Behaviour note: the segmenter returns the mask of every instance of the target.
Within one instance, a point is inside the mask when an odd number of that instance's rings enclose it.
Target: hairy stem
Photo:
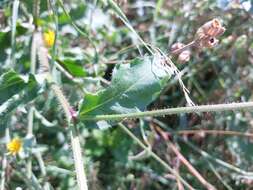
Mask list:
[[[226,104],[206,105],[197,106],[183,107],[173,108],[163,109],[151,111],[140,112],[124,114],[120,114],[102,115],[95,115],[93,116],[85,115],[81,113],[81,119],[84,120],[91,120],[95,121],[102,120],[116,120],[129,119],[142,118],[150,116],[153,117],[169,115],[187,113],[192,113],[211,112],[215,112],[234,111],[245,110],[249,110],[253,108],[253,102],[244,102],[242,103],[234,103]]]
[[[59,102],[61,107],[62,107],[67,120],[68,126],[70,128],[71,142],[72,147],[76,173],[77,180],[78,186],[80,190],[87,190],[88,188],[86,175],[84,169],[84,165],[80,143],[79,137],[78,135],[78,131],[75,124],[73,122],[73,112],[72,108],[63,93],[60,87],[56,83],[53,79],[53,76],[51,75],[48,57],[48,51],[45,47],[43,41],[42,36],[40,33],[38,40],[39,45],[40,43],[38,50],[38,54],[40,62],[40,65],[44,72],[46,76],[46,80],[51,84],[51,88],[53,92],[57,98]]]

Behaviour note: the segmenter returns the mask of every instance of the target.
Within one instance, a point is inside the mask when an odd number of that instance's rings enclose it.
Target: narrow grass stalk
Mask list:
[[[191,113],[212,112],[217,112],[234,111],[249,110],[253,109],[253,102],[244,102],[242,103],[234,103],[226,104],[206,105],[197,106],[183,107],[173,108],[163,109],[151,111],[140,112],[124,114],[120,114],[102,115],[88,116],[90,115],[82,115],[82,112],[81,115],[81,119],[84,120],[91,120],[95,121],[102,120],[115,120],[130,119],[134,119],[148,117],[155,117],[169,115],[187,113]]]
[[[36,42],[36,36],[34,31],[32,37],[31,52],[31,56],[30,58],[31,62],[30,69],[30,73],[34,75],[36,70],[36,51],[37,47]],[[33,136],[33,131],[34,113],[34,107],[31,105],[29,109],[28,116],[28,122],[27,137],[29,138]],[[31,155],[28,159],[26,166],[27,173],[27,177],[30,178],[32,177],[32,157]],[[38,14],[37,11],[33,11],[36,13],[34,13],[34,17],[38,17],[36,15]],[[40,6],[36,4],[35,4],[36,7]],[[38,3],[38,1],[35,2]]]
[[[227,169],[228,169],[237,173],[246,176],[253,176],[253,172],[248,172],[237,167],[222,160],[218,158],[214,157],[206,152],[199,148],[195,145],[189,141],[177,135],[177,134],[178,133],[173,130],[167,127],[167,125],[160,121],[156,119],[153,119],[154,122],[163,127],[167,129],[171,134],[176,135],[179,140],[187,145],[202,156],[207,162],[210,161],[216,162],[215,163],[220,165]]]
[[[124,13],[121,9],[114,1],[115,0],[108,0],[108,2],[111,6],[112,10],[113,9],[116,14],[129,29],[138,39],[144,46],[148,51],[150,53],[154,55],[154,51],[151,49],[150,49],[148,45],[140,36],[132,26],[131,24]],[[138,46],[137,44],[137,47],[139,50]]]
[[[199,181],[206,189],[211,190],[215,190],[216,188],[211,184],[205,180],[203,176],[190,164],[192,163],[189,163],[187,159],[182,155],[174,144],[170,142],[168,142],[168,145],[173,152],[175,153],[178,158],[188,169]]]
[[[246,137],[253,138],[253,133],[244,132],[234,131],[215,130],[179,130],[174,132],[176,133],[174,134],[179,135],[186,135],[197,134],[214,135],[222,135],[233,136]]]
[[[213,172],[214,174],[225,187],[229,190],[233,190],[233,188],[229,185],[227,183],[218,172],[212,164],[208,161],[207,161],[210,168]]]
[[[180,138],[180,140],[181,140],[190,147],[197,152],[202,156],[203,156],[204,159],[209,160],[215,162],[215,163],[220,165],[223,166],[223,167],[235,172],[241,174],[245,176],[253,176],[253,172],[248,172],[241,169],[237,167],[222,160],[215,157],[214,157],[206,152],[202,150],[189,141],[183,140],[185,139]]]
[[[19,0],[14,0],[13,4],[12,13],[12,18],[11,35],[11,62],[10,66],[12,69],[15,65],[15,42],[16,26],[18,16],[18,12],[19,4],[20,3]]]
[[[149,147],[145,146],[144,143],[141,142],[128,128],[121,123],[119,123],[119,127],[125,132],[140,146],[145,150],[148,152],[149,152],[150,156],[153,158],[163,166],[171,173],[177,177],[186,187],[192,190],[194,189],[191,185],[186,182],[181,176],[164,161],[152,151],[151,151]]]

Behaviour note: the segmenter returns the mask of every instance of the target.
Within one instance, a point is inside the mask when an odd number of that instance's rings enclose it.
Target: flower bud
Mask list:
[[[178,57],[178,62],[180,63],[184,63],[189,61],[190,59],[191,52],[188,50],[184,50],[186,51],[181,52]]]
[[[44,38],[45,45],[48,47],[52,47],[54,44],[55,39],[55,35],[54,31],[50,30],[47,32],[45,32],[43,36]]]

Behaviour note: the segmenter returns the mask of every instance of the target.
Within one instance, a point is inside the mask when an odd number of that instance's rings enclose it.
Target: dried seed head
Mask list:
[[[209,21],[203,25],[197,30],[196,34],[195,39],[200,47],[206,47],[210,48],[215,46],[218,42],[219,41],[215,38],[220,36],[225,32],[225,28],[221,26],[223,25],[221,23],[218,19],[214,19],[210,21]]]
[[[222,27],[221,23],[218,19],[214,19],[210,21],[209,21],[203,25],[197,30],[196,35],[196,39],[201,39],[207,37],[216,37],[220,36],[225,32],[225,28],[223,27]]]
[[[184,63],[189,61],[190,59],[191,52],[188,50],[184,50],[186,51],[181,52],[178,57],[178,62],[180,63]]]

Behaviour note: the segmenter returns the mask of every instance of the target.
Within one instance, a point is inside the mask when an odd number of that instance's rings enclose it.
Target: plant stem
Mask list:
[[[11,62],[10,67],[13,68],[14,68],[16,60],[15,59],[15,41],[16,43],[15,39],[16,29],[16,24],[18,16],[19,0],[15,0],[13,3],[12,14],[12,18],[11,35]]]
[[[81,112],[81,120],[91,120],[95,121],[102,120],[116,120],[129,119],[142,118],[150,116],[153,117],[169,115],[187,113],[192,113],[211,112],[215,112],[234,111],[245,110],[249,110],[253,108],[253,102],[245,102],[241,103],[236,103],[224,104],[208,105],[194,106],[184,107],[172,108],[157,110],[151,111],[139,112],[124,114],[120,114],[102,115],[98,115],[90,116],[86,114]]]
[[[81,149],[80,142],[78,134],[78,131],[75,125],[72,124],[72,115],[70,111],[72,109],[69,104],[69,103],[58,86],[56,84],[52,84],[51,87],[55,95],[58,99],[59,102],[62,107],[68,122],[68,125],[70,129],[71,143],[73,151],[74,162],[75,166],[76,174],[78,185],[80,190],[88,190],[87,181],[87,180],[84,169],[84,165],[82,157],[82,153]]]
[[[5,179],[6,175],[7,161],[7,157],[5,154],[2,159],[2,168],[1,179],[1,183],[0,190],[4,190],[5,188]]]
[[[141,142],[128,128],[121,123],[118,124],[120,128],[128,134],[135,142],[145,150],[148,152],[149,152],[150,156],[152,157],[162,165],[171,173],[177,177],[185,186],[192,190],[193,189],[194,189],[191,185],[186,182],[181,176],[164,161],[152,151],[151,151],[149,147],[145,146],[144,143]]]
[[[88,188],[87,184],[87,180],[84,169],[84,164],[82,156],[81,148],[78,133],[76,126],[73,121],[74,117],[73,116],[73,111],[71,106],[58,85],[54,80],[52,75],[50,71],[50,69],[48,57],[48,50],[45,48],[41,33],[39,33],[38,38],[38,56],[40,61],[40,65],[43,70],[44,68],[44,73],[46,77],[46,80],[51,84],[51,88],[54,94],[58,100],[63,110],[66,117],[68,126],[70,130],[71,142],[72,147],[75,166],[78,186],[80,190],[87,190]]]
[[[82,157],[82,154],[78,132],[75,126],[72,126],[71,129],[71,142],[73,150],[73,155],[75,162],[74,161],[75,166],[77,179],[79,188],[81,190],[88,190],[87,181],[84,169],[84,165]]]

